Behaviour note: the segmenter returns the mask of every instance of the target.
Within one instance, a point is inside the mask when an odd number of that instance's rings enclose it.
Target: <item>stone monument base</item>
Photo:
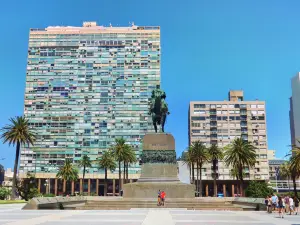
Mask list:
[[[176,164],[152,163],[147,163],[142,165],[141,176],[136,183],[124,184],[123,189],[123,194],[124,198],[134,198],[139,199],[152,198],[157,198],[159,189],[166,192],[166,198],[195,198],[195,186],[191,184],[187,184],[183,183],[178,179],[177,166]]]
[[[143,149],[142,158],[143,164],[141,168],[141,175],[137,182],[123,185],[123,194],[124,198],[145,199],[154,198],[155,200],[158,196],[158,190],[165,191],[167,199],[174,198],[195,198],[195,186],[191,184],[186,184],[179,181],[175,149],[175,142],[174,138],[171,134],[163,133],[155,133],[153,134],[146,134],[143,139]]]
[[[179,182],[139,182],[127,184],[126,183],[123,188],[124,192],[124,195],[123,193],[124,198],[138,198],[142,199],[149,198],[157,198],[159,190],[167,192],[166,193],[166,198],[195,198],[195,196],[194,185],[189,184],[185,184],[178,181]]]

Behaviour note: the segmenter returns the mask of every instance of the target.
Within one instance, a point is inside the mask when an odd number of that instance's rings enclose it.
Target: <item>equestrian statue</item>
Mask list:
[[[157,132],[157,125],[160,125],[161,127],[162,132],[164,132],[164,127],[166,120],[168,114],[169,116],[170,112],[168,110],[168,106],[165,100],[166,98],[166,93],[162,90],[161,90],[159,85],[157,85],[155,90],[152,91],[152,93],[150,101],[149,113],[152,117],[153,124],[156,134]]]

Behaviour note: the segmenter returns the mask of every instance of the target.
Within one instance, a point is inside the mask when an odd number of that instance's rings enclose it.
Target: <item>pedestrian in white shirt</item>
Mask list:
[[[294,201],[292,197],[290,197],[289,200],[290,212],[290,216],[294,211]]]

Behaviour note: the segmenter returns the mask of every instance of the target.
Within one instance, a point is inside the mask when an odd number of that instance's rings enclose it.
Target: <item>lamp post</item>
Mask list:
[[[44,187],[45,185],[46,193],[47,195],[48,189],[48,180],[46,178],[45,182]]]
[[[276,191],[278,194],[278,186],[277,182],[279,173],[279,167],[277,167],[279,166],[275,167],[275,171],[276,183]]]

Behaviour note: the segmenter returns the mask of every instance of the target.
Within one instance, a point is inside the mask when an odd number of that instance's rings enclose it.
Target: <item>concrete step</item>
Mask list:
[[[148,207],[140,207],[142,206],[134,207],[109,207],[105,206],[101,207],[89,207],[83,206],[81,207],[77,207],[76,210],[128,210],[138,208],[138,209],[145,208],[149,209],[154,208],[156,209],[161,208],[174,208],[174,209],[178,208],[190,210],[209,210],[228,211],[243,211],[243,208],[239,207],[229,207],[219,208],[201,207],[199,206],[195,207],[171,207],[167,206],[163,207],[164,206]]]
[[[240,206],[234,206],[230,205],[226,206],[218,206],[216,207],[212,206],[196,205],[192,205],[184,204],[186,205],[174,204],[164,204],[169,208],[196,208],[194,207],[208,208],[212,209],[221,208],[241,208]],[[134,208],[139,208],[144,207],[142,208],[149,207],[157,207],[157,205],[153,204],[149,205],[145,204],[138,204],[140,205],[135,204],[132,204],[128,205],[85,205],[85,207],[89,207],[93,208],[97,207],[101,208],[102,207],[122,207],[129,208],[127,207]]]
[[[84,206],[79,206],[75,209],[82,210],[128,210],[138,208],[146,209],[147,208],[178,208],[192,210],[226,210],[241,211],[243,210],[252,211],[256,209],[249,207],[244,209],[244,207],[239,205],[235,205],[228,201],[224,200],[213,201],[209,199],[205,200],[201,199],[186,199],[182,198],[178,199],[173,199],[171,198],[166,200],[165,206],[157,206],[157,199],[153,198],[149,199],[131,199],[117,198],[113,199],[105,198],[99,198],[95,200],[93,199],[88,200]]]
[[[81,210],[127,210],[135,208],[182,208],[190,210],[232,210],[239,211],[243,210],[243,207],[236,205],[234,205],[228,202],[209,202],[195,201],[185,200],[177,201],[173,200],[165,202],[165,206],[157,206],[157,201],[152,200],[142,201],[143,200],[127,201],[122,200],[116,201],[88,201],[84,206],[80,206],[75,209]]]
[[[86,205],[155,205],[158,203],[156,202],[87,202]],[[226,204],[215,204],[203,203],[185,202],[165,202],[165,204],[172,205],[198,205],[214,207],[223,206],[228,206],[233,205],[228,203]]]
[[[93,205],[114,204],[124,205],[131,204],[157,204],[157,202],[88,202],[85,204],[89,205]],[[199,204],[204,205],[214,206],[227,205],[233,205],[228,203],[218,204],[203,203],[187,202],[165,202],[165,204],[194,204],[201,205]]]

